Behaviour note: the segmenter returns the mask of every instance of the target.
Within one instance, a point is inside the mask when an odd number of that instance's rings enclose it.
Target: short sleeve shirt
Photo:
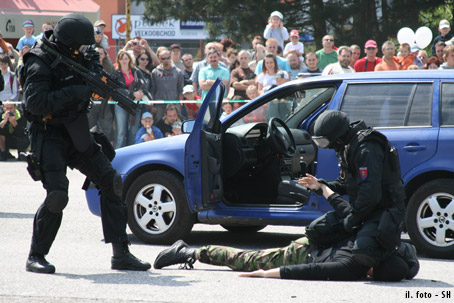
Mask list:
[[[219,65],[217,69],[215,69],[210,65],[208,65],[200,70],[199,77],[199,81],[202,80],[214,80],[218,78],[220,78],[223,80],[229,81],[230,79],[230,74],[228,69],[223,67]],[[202,98],[203,100],[208,92],[208,90],[202,90]]]

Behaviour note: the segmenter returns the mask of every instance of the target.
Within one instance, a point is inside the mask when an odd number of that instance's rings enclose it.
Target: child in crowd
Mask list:
[[[226,117],[232,112],[233,108],[232,103],[230,103],[227,101],[228,102],[224,102],[224,104],[222,106],[223,111],[220,118],[222,119]]]
[[[265,118],[267,109],[267,104],[265,104],[254,110],[245,116],[244,116],[243,120],[245,123],[256,122],[265,122]],[[246,93],[248,97],[248,99],[252,100],[258,97],[259,93],[257,88],[255,85],[251,85],[246,89]]]
[[[43,23],[43,24],[41,28],[42,32],[38,35],[36,36],[36,40],[41,40],[44,34],[44,32],[51,30],[55,29],[54,28],[54,24],[51,22],[47,22]]]
[[[404,43],[400,45],[400,50],[399,48],[400,53],[400,57],[398,58],[399,70],[407,70],[409,66],[414,64],[415,56],[411,55],[411,49],[409,44],[408,43]]]
[[[24,36],[20,38],[16,47],[16,49],[21,50],[25,44],[30,45],[34,45],[36,41],[36,37],[33,36],[34,28],[34,23],[30,20],[28,20],[23,23],[23,30],[25,34]]]
[[[435,57],[436,52],[435,45],[439,42],[446,42],[453,38],[454,36],[450,32],[451,30],[449,21],[445,19],[444,19],[439,22],[438,32],[439,30],[440,34],[436,36],[433,40],[432,45],[432,53]]]
[[[177,121],[172,124],[172,134],[170,135],[174,136],[183,134],[181,129],[182,123],[178,121]]]
[[[201,103],[197,103],[193,102],[195,103],[184,103],[184,108],[186,112],[186,115],[188,119],[195,119],[198,113]],[[193,85],[188,85],[184,86],[183,91],[184,100],[188,100],[192,101],[201,100],[201,97],[197,95],[194,89]]]
[[[298,30],[295,29],[290,32],[290,41],[292,42],[287,43],[284,50],[284,57],[288,57],[287,56],[290,52],[294,52],[298,56],[300,61],[303,62],[304,60],[302,56],[303,56],[304,52],[304,45],[300,42],[299,41],[300,36],[299,35]]]
[[[153,127],[154,118],[153,120],[153,116],[150,112],[146,112],[142,114],[141,121],[142,126],[138,131],[136,134],[135,140],[135,144],[146,142],[152,140],[158,139],[164,137],[160,129],[154,126]]]
[[[284,47],[284,41],[285,41],[289,39],[289,35],[287,30],[283,25],[283,14],[278,11],[273,11],[270,16],[268,23],[264,31],[264,35],[263,35],[265,39],[273,38],[277,40],[278,46],[280,46],[283,51]]]

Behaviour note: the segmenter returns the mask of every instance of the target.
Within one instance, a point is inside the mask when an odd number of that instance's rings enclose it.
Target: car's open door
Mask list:
[[[185,186],[186,194],[190,208],[194,210],[206,209],[220,201],[223,197],[222,176],[222,148],[220,116],[225,89],[224,83],[218,78],[211,88],[203,101],[193,127],[192,131],[187,140],[185,148]]]

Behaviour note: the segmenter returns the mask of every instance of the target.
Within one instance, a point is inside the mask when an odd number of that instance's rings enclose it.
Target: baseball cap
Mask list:
[[[294,29],[295,30],[291,30],[289,37],[290,35],[290,37],[295,36],[299,37],[299,33],[298,30]]]
[[[146,112],[142,114],[142,119],[148,118],[152,118],[153,120],[153,116],[150,112]]]
[[[181,49],[180,45],[178,44],[172,44],[170,47],[171,50],[175,48]]]
[[[194,87],[191,85],[187,85],[185,86],[184,86],[183,90],[183,94],[188,93],[193,93],[194,91]]]
[[[106,26],[106,24],[104,20],[98,20],[94,23],[94,27],[105,26]]]
[[[283,16],[281,12],[277,11],[273,11],[270,16],[271,17],[276,16],[280,18],[282,20],[283,20]]]
[[[285,74],[284,73],[286,72],[282,71],[278,71],[275,75],[275,78],[283,78],[281,79],[285,78]]]
[[[367,42],[366,40],[365,47],[366,48],[377,48],[377,45],[375,41],[373,40],[368,40]]]
[[[411,47],[411,52],[416,52],[420,50],[420,49],[417,44],[413,44]]]
[[[450,24],[448,20],[444,19],[440,21],[439,24],[439,29],[448,28],[450,27]]]
[[[23,23],[23,27],[34,27],[34,25],[33,21],[29,20],[27,20]]]
[[[100,27],[94,27],[94,34],[103,34],[103,29]]]
[[[172,128],[180,128],[181,130],[182,123],[178,121],[177,121],[172,124]]]

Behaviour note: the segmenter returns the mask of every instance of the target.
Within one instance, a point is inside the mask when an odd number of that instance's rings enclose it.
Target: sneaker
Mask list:
[[[112,257],[111,260],[111,268],[117,270],[121,270],[142,271],[146,271],[151,268],[151,264],[147,262],[145,262],[139,259],[133,255],[129,252],[128,252],[123,255],[118,257]]]
[[[178,264],[184,264],[183,268],[189,269],[193,269],[193,265],[196,260],[195,255],[197,250],[189,248],[187,244],[183,240],[179,240],[173,244],[170,248],[166,249],[159,253],[154,263],[154,269],[160,269],[167,266]]]
[[[7,150],[6,155],[7,159],[16,159],[16,157],[15,157],[8,151]]]
[[[47,261],[43,255],[31,254],[33,255],[30,255],[26,262],[26,270],[30,272],[41,273],[55,273],[55,266],[51,264]]]
[[[403,242],[402,243],[398,251],[398,254],[405,260],[408,265],[409,269],[409,271],[406,277],[407,281],[412,279],[416,276],[419,271],[420,266],[417,258],[417,254],[415,246],[409,243]]]

